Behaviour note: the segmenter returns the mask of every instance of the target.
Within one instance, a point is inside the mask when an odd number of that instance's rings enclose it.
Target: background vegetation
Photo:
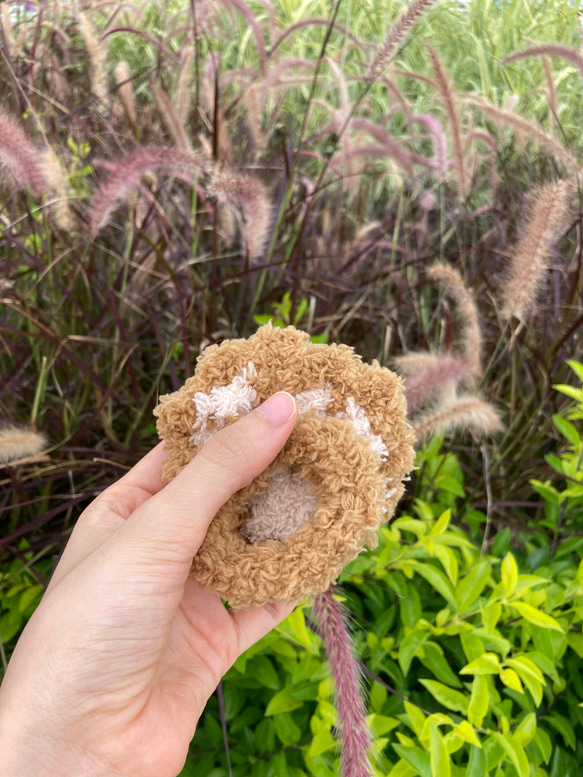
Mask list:
[[[353,613],[356,651],[364,664],[378,775],[538,777],[578,774],[583,764],[583,687],[578,670],[583,651],[581,379],[582,269],[580,184],[583,62],[578,8],[567,0],[403,3],[384,0],[291,3],[196,0],[190,3],[2,3],[0,152],[0,474],[0,652],[4,665],[82,507],[136,461],[157,440],[151,414],[159,394],[179,389],[205,344],[252,333],[265,316],[304,328],[321,341],[342,341],[404,374],[412,415],[422,439],[417,470],[398,519],[382,530],[380,548],[354,561],[337,592]],[[317,628],[307,604],[234,666],[201,721],[183,775],[331,775],[338,768],[336,713]]]

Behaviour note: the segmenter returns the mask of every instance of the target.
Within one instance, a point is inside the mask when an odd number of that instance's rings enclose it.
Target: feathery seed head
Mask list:
[[[26,429],[13,426],[0,427],[0,465],[13,461],[36,456],[46,447],[47,443],[46,438],[43,434]]]

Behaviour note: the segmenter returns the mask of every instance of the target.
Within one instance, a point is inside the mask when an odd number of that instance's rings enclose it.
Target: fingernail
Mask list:
[[[287,422],[296,413],[296,404],[294,398],[288,393],[283,391],[275,394],[268,398],[257,410],[274,426],[280,426]]]

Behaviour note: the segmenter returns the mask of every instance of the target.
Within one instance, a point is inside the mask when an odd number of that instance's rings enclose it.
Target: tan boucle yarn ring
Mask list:
[[[406,406],[399,378],[376,363],[366,366],[349,346],[311,344],[308,335],[293,328],[279,329],[268,324],[247,340],[232,340],[207,348],[199,358],[195,373],[178,392],[162,397],[156,411],[159,432],[167,450],[163,475],[169,481],[184,467],[215,432],[250,411],[278,390],[285,390],[296,397],[300,419],[282,452],[267,470],[228,501],[213,520],[192,567],[192,576],[204,587],[219,593],[234,609],[281,600],[297,600],[326,590],[346,565],[367,546],[376,547],[376,530],[392,513],[403,492],[402,479],[413,469],[413,432],[405,420]]]

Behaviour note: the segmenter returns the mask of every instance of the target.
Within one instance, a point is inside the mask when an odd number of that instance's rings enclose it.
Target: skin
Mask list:
[[[17,644],[0,691],[0,761],[3,777],[175,777],[182,769],[198,719],[223,674],[243,651],[267,633],[292,611],[292,604],[278,603],[236,612],[226,610],[219,597],[188,579],[191,563],[216,512],[236,491],[245,486],[272,462],[290,435],[298,416],[294,399],[281,392],[241,420],[216,434],[193,460],[168,486],[161,481],[162,444],[157,446],[128,473],[99,496],[80,517],[46,593]]]

